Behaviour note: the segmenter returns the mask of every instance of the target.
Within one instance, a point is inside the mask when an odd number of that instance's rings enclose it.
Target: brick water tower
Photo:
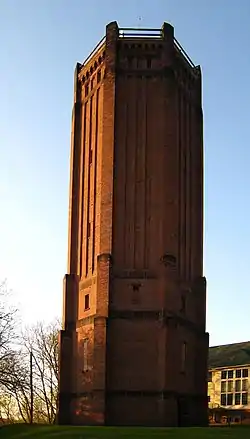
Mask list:
[[[115,21],[107,25],[105,37],[83,63],[76,66],[75,75],[70,175],[68,270],[64,280],[64,299],[63,328],[60,339],[60,369],[59,424],[137,425],[160,426],[207,425],[207,365],[208,335],[205,328],[206,316],[206,281],[203,275],[203,124],[200,67],[194,65],[174,36],[174,28],[165,22],[161,29],[120,29]]]

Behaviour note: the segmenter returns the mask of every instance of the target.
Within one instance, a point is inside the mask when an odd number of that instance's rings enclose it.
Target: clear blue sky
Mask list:
[[[0,218],[0,279],[7,278],[9,286],[14,292],[25,322],[30,322],[40,319],[48,320],[61,313],[62,293],[62,279],[66,271],[68,190],[71,113],[73,93],[73,74],[76,61],[82,61],[103,35],[107,22],[115,20],[122,26],[137,26],[141,15],[141,25],[148,27],[160,27],[165,20],[174,25],[176,36],[195,63],[201,64],[203,73],[204,133],[205,157],[205,272],[208,282],[207,326],[211,344],[228,343],[250,339],[250,287],[248,275],[250,268],[250,202],[249,198],[250,176],[250,144],[249,140],[250,100],[250,56],[249,52],[250,34],[250,0],[161,0],[147,1],[91,0],[0,0],[0,159],[1,163],[0,180],[1,213]]]

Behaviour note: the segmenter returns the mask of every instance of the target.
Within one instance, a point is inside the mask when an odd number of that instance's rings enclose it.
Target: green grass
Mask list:
[[[83,427],[45,426],[31,426],[23,424],[0,427],[0,438],[7,439],[11,439],[52,438],[56,439],[60,438],[65,439],[96,439],[135,438],[147,438],[185,439],[250,439],[250,427],[221,427],[199,428],[127,428],[105,427]]]

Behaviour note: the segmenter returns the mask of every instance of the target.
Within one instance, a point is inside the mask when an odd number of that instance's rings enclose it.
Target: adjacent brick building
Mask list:
[[[61,335],[59,423],[123,425],[205,425],[207,421],[207,363],[208,335],[205,331],[206,281],[203,275],[203,120],[201,102],[201,71],[192,62],[174,37],[174,28],[165,22],[162,29],[119,29],[115,21],[106,27],[106,35],[85,62],[76,66],[72,126],[71,173],[70,185],[68,273],[65,277],[64,292],[64,325]]]

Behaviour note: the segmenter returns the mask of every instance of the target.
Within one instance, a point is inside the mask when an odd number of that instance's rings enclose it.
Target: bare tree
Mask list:
[[[0,388],[4,387],[9,385],[10,381],[11,372],[13,368],[13,365],[16,361],[16,351],[14,348],[14,344],[17,339],[16,333],[17,321],[17,309],[12,307],[10,304],[10,292],[8,291],[6,281],[5,281],[0,284]]]
[[[42,323],[38,323],[21,334],[17,335],[18,317],[17,310],[9,305],[9,300],[10,296],[5,281],[0,286],[0,418],[6,416],[10,421],[13,417],[21,419],[24,422],[40,422],[55,423],[57,411],[58,387],[58,336],[60,325],[58,320],[48,325]]]
[[[26,406],[30,417],[32,410],[35,422],[42,422],[55,423],[57,411],[58,387],[58,344],[59,322],[56,321],[47,326],[42,323],[38,323],[23,334],[23,346],[26,357],[26,361],[28,361],[28,357],[32,359],[32,389],[29,389],[29,396],[27,399],[28,404]],[[31,405],[31,399],[33,399],[33,408]],[[26,384],[26,396],[27,394],[27,382]]]
[[[0,392],[0,423],[4,424],[5,423],[14,423],[17,412],[16,409],[16,403],[14,398],[11,394],[2,392],[1,394]]]

